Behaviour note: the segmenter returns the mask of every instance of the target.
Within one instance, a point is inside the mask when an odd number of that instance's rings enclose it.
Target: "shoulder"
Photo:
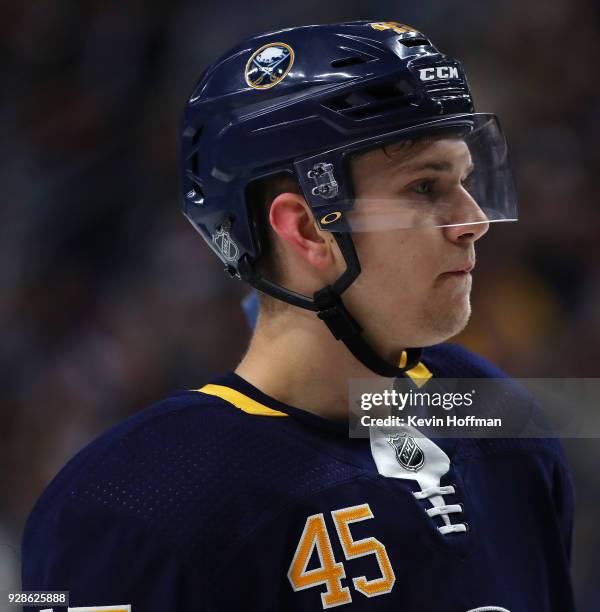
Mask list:
[[[193,489],[194,483],[207,477],[206,466],[222,459],[225,449],[234,449],[247,438],[238,435],[253,428],[253,420],[220,398],[196,391],[178,391],[147,407],[131,417],[115,425],[92,441],[74,456],[59,472],[44,491],[33,511],[59,498],[76,500],[78,504],[100,504],[126,514],[140,510],[148,519],[164,505],[166,493],[174,488],[179,496],[183,493],[180,489]],[[135,499],[128,504],[119,493],[136,489]]]
[[[26,530],[38,529],[51,516],[68,511],[81,515],[84,521],[109,514],[115,519],[127,521],[133,516],[138,524],[155,522],[165,502],[164,495],[175,485],[179,488],[187,484],[176,479],[167,484],[168,479],[186,472],[193,441],[204,447],[202,439],[208,432],[215,433],[215,424],[207,424],[219,410],[224,418],[218,420],[220,430],[226,430],[238,415],[220,404],[219,399],[189,391],[174,393],[142,410],[129,418],[116,424],[93,440],[68,461],[48,485],[34,506],[27,522]],[[194,480],[190,472],[188,482]]]
[[[176,586],[170,581],[184,579],[181,559],[187,550],[182,544],[181,524],[173,522],[176,507],[183,507],[185,495],[189,497],[191,478],[185,479],[187,466],[182,431],[197,432],[215,404],[198,394],[185,392],[174,394],[116,425],[91,442],[71,459],[46,488],[29,515],[22,537],[22,583],[32,590],[55,590],[61,584],[71,591],[72,602],[129,600],[149,611],[169,607],[168,597]],[[169,464],[175,459],[179,462],[174,470]],[[137,588],[143,582],[149,585],[147,589]]]
[[[69,517],[75,529],[75,517],[81,517],[80,530],[107,520],[115,525],[135,524],[152,533],[169,547],[188,552],[213,545],[224,551],[294,500],[332,483],[333,475],[338,479],[350,478],[349,470],[328,468],[327,459],[299,441],[291,427],[282,427],[282,419],[246,411],[219,397],[194,391],[185,391],[174,394],[110,429],[77,454],[60,472],[39,499],[28,520],[26,534],[42,533],[62,515]]]
[[[207,435],[207,421],[215,421],[208,428],[213,432],[217,423],[221,429],[227,429],[239,415],[233,410],[228,410],[219,399],[191,391],[179,391],[147,407],[136,414],[116,424],[86,445],[62,468],[48,486],[39,500],[38,505],[59,496],[79,497],[95,479],[107,479],[112,482],[122,482],[143,475],[136,472],[136,467],[144,465],[144,478],[157,478],[175,445],[183,445],[198,432]],[[221,418],[215,419],[217,411]]]

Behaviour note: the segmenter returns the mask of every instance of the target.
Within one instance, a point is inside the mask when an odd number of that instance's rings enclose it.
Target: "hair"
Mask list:
[[[277,284],[283,284],[285,273],[281,255],[281,247],[276,233],[273,229],[270,222],[270,213],[272,201],[280,194],[288,192],[301,195],[302,191],[295,176],[288,172],[281,172],[254,181],[247,186],[246,193],[246,199],[256,239],[261,253],[255,264],[258,272],[267,279]],[[263,311],[272,312],[283,310],[288,307],[288,304],[261,292],[258,292],[260,306]]]

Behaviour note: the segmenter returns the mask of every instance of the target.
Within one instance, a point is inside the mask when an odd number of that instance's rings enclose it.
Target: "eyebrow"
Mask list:
[[[419,164],[420,163],[407,163],[403,168],[403,170],[413,171],[430,170],[442,172],[445,171],[452,171],[455,165],[450,162],[444,161],[430,161]],[[471,163],[466,170],[470,172],[474,169],[474,165],[475,164]]]

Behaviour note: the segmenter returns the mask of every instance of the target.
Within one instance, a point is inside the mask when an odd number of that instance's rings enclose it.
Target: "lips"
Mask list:
[[[469,262],[461,266],[448,271],[443,274],[457,274],[457,275],[470,273],[474,268],[474,263]]]

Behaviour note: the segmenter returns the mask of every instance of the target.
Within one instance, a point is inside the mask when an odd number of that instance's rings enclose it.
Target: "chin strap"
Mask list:
[[[423,349],[415,348],[406,349],[406,362],[402,367],[393,365],[381,358],[366,341],[362,335],[362,328],[347,310],[342,301],[340,295],[336,293],[332,286],[329,285],[314,294],[314,300],[317,307],[317,315],[327,326],[335,338],[342,341],[354,356],[358,360],[373,372],[384,377],[398,377],[418,364]]]
[[[241,278],[256,289],[285,302],[309,310],[316,311],[317,315],[327,326],[335,338],[342,341],[358,361],[375,373],[384,377],[402,377],[406,371],[411,369],[419,363],[422,348],[405,348],[406,359],[403,365],[393,365],[380,357],[362,336],[362,328],[347,310],[340,296],[351,284],[361,272],[361,268],[350,233],[332,232],[344,258],[347,266],[346,270],[332,285],[328,285],[314,294],[313,299],[287,289],[262,277],[245,255],[238,263],[238,272]]]

